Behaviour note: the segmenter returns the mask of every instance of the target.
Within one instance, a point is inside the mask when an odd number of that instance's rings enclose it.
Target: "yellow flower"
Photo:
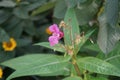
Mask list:
[[[53,33],[49,30],[49,26],[47,29],[46,27],[46,33],[50,35]]]
[[[10,41],[8,42],[4,42],[2,43],[2,47],[3,47],[5,51],[13,51],[17,45],[16,40],[15,42],[14,38],[10,38]]]
[[[2,78],[3,72],[2,68],[0,68],[0,78]]]

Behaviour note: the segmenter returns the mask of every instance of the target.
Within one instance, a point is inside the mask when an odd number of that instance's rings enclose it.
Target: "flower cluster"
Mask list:
[[[60,31],[60,30],[57,25],[58,24],[54,24],[50,26],[49,29],[52,33],[53,34],[49,37],[48,41],[49,39],[50,45],[50,46],[54,46],[54,45],[59,43],[59,41],[64,35],[62,31]]]

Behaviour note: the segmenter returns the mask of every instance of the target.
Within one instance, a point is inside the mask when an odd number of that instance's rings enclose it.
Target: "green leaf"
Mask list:
[[[102,77],[98,77],[89,79],[90,80],[109,80],[109,79]]]
[[[98,19],[100,26],[98,36],[98,41],[97,41],[100,48],[104,53],[108,53],[113,50],[114,47],[117,42],[119,41],[120,37],[120,27],[117,27],[117,19],[118,21],[117,17],[118,19],[117,15],[118,17],[118,12],[117,7],[118,9],[118,4],[115,3],[118,3],[118,0],[106,0],[105,8],[103,13],[98,17]],[[109,2],[110,1],[112,2]]]
[[[63,57],[55,55],[45,54],[31,54],[33,55],[28,55],[20,57],[7,61],[1,64],[9,67],[10,67],[14,69],[16,69],[16,71],[12,74],[9,76],[7,80],[9,80],[16,77],[31,75],[35,75],[48,76],[63,75],[68,75],[69,73],[69,69],[66,67],[70,64],[68,62],[70,58],[71,57]],[[12,63],[14,64],[11,64]]]
[[[82,68],[91,72],[100,73],[100,74],[109,75],[120,76],[120,69],[109,63],[97,58],[93,57],[86,57],[84,58],[78,59],[78,62],[77,62],[80,68]]]
[[[15,7],[16,6],[16,2],[15,4],[12,0],[4,0],[0,1],[0,7]]]
[[[119,68],[120,66],[120,51],[119,46],[120,48],[120,42],[118,42],[113,51],[112,50],[109,54],[105,55],[105,54],[101,52],[102,53],[99,53],[97,57],[106,61],[114,65]]]
[[[102,50],[100,50],[98,45],[96,44],[92,44],[84,46],[85,49],[88,49],[93,51],[100,52]]]
[[[17,38],[21,37],[21,35],[23,31],[23,27],[25,22],[23,21],[25,20],[22,20],[19,18],[15,16],[13,17],[11,17],[11,18],[7,20],[6,24],[4,25],[3,26],[6,31],[6,33],[7,31],[9,35],[15,38]]]
[[[0,42],[7,41],[9,41],[9,37],[7,33],[1,28],[0,29]]]
[[[86,1],[89,2],[90,0],[89,1],[85,0],[65,0],[68,7],[68,8],[72,8],[78,5],[78,4],[86,2]]]
[[[77,21],[75,12],[73,8],[68,8],[66,14],[65,15],[65,19],[64,20],[67,26],[64,28],[63,27],[64,35],[64,39],[65,45],[70,46],[74,45],[73,44],[74,39],[75,41],[76,36],[80,34],[79,26],[78,21]]]
[[[79,3],[83,3],[89,0],[78,0]]]
[[[20,38],[20,37],[23,31],[23,26],[24,26],[24,23],[22,21],[18,23],[15,23],[13,24],[11,23],[11,25],[10,26],[8,26],[8,30],[9,32],[8,33],[10,34],[10,36],[14,37],[14,38]],[[13,28],[11,28],[12,26]],[[17,24],[15,25],[15,24]],[[17,22],[17,21],[16,21]],[[11,28],[11,29],[10,28]]]
[[[118,42],[113,51],[108,54],[109,55],[104,55],[105,61],[107,61],[112,64],[119,68],[120,68],[120,48],[119,50],[120,46],[120,42]]]
[[[87,79],[90,80],[108,80],[108,78],[104,76],[99,76],[99,75],[95,77],[88,75],[87,74]]]
[[[100,17],[99,21],[100,25],[98,36],[98,40],[97,41],[100,48],[104,53],[108,53],[114,49],[112,48],[114,48],[116,43],[119,41],[120,37],[120,28],[118,27],[113,28],[111,27],[106,23],[105,16],[101,16],[103,17]]]
[[[46,4],[41,6],[37,9],[33,11],[31,15],[34,16],[41,13],[46,11],[54,7],[55,6],[55,2],[49,2]]]
[[[95,30],[89,32],[84,36],[80,38],[82,38],[80,43],[79,44],[75,46],[75,48],[76,54],[84,44],[92,34]]]
[[[26,8],[22,7],[16,7],[13,12],[17,17],[24,19],[28,19],[29,17],[28,10]]]
[[[71,77],[69,77],[62,79],[65,80],[83,80],[79,77],[75,76]]]
[[[2,10],[0,10],[0,16],[1,20],[0,18],[0,24],[1,24],[7,20],[10,16],[11,14],[8,12],[6,12]]]
[[[29,44],[33,42],[29,39],[16,39],[17,45],[17,47],[27,46]]]
[[[25,9],[26,7],[27,11],[32,11],[40,6],[44,5],[45,4],[47,0],[37,0],[39,1],[34,1],[34,2],[30,4],[28,2],[28,5],[24,7]],[[25,2],[22,3],[25,4]]]
[[[66,3],[65,5],[65,0],[58,0],[56,3],[54,10],[53,16],[56,18],[58,18],[63,19],[65,15],[67,8]]]
[[[79,24],[81,25],[85,25],[89,23],[90,21],[94,20],[94,18],[98,10],[99,6],[96,2],[95,4],[95,0],[88,0],[83,3],[79,4],[75,10]],[[101,1],[102,0],[100,0],[100,1]]]
[[[13,30],[13,28],[18,26],[18,24],[21,25],[20,22],[21,22],[19,18],[15,16],[13,17],[11,17],[11,18],[7,20],[6,25],[5,23],[4,28],[7,32],[8,31],[9,34],[9,31]]]
[[[78,1],[76,0],[65,0],[68,7],[71,8],[75,7],[77,5]]]
[[[9,52],[5,52],[1,51],[0,54],[0,63],[4,61],[8,60],[14,57],[15,57],[15,51]]]
[[[63,44],[56,44],[55,46],[51,47],[49,43],[50,42],[39,42],[41,43],[37,43],[34,45],[38,45],[48,48],[55,50],[53,51],[65,52],[65,50],[63,46],[61,45]]]
[[[30,35],[32,36],[36,34],[36,29],[34,24],[33,21],[29,20],[25,20],[24,23],[24,31]]]
[[[105,12],[108,23],[108,25],[109,23],[111,27],[115,27],[116,24],[117,26],[119,12],[119,0],[106,0],[106,3],[105,10],[106,8]]]
[[[89,21],[94,19],[92,18],[96,15],[99,5],[97,3],[96,4],[94,0],[72,0],[74,1],[70,0],[58,0],[58,2],[56,4],[54,11],[54,17],[59,19],[63,19],[67,10],[67,6],[69,8],[73,8],[77,3],[77,8],[75,8],[75,10],[79,24],[79,25],[83,25],[88,24]],[[98,6],[95,6],[96,5]]]

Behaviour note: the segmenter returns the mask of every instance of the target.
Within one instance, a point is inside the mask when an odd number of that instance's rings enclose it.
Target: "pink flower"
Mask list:
[[[53,45],[58,44],[59,41],[57,37],[55,36],[50,36],[49,38],[50,46],[55,46]]]
[[[56,33],[60,32],[59,28],[58,28],[57,24],[54,24],[50,26],[49,29],[52,33]]]
[[[56,36],[59,40],[60,39],[64,36],[63,32],[59,31],[61,32],[55,33],[53,33],[52,36]]]
[[[50,46],[54,46],[54,45],[59,43],[59,41],[64,35],[62,31],[60,31],[60,30],[57,25],[58,24],[54,24],[50,26],[49,29],[52,33],[52,37],[51,35],[48,40],[49,40],[50,44]]]

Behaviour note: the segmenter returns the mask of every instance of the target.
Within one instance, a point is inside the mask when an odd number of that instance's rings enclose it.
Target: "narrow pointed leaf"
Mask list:
[[[34,16],[46,11],[54,7],[55,6],[55,2],[48,2],[48,3],[42,6],[41,6],[37,9],[33,11],[31,15]]]
[[[98,73],[106,75],[109,75],[120,76],[120,69],[119,69],[113,65],[100,59],[93,57],[86,57],[84,58],[78,59],[78,63],[79,67],[89,71],[92,72]]]
[[[64,28],[64,38],[65,44],[69,46],[72,45],[73,41],[74,40],[76,36],[80,34],[79,30],[79,26],[76,16],[74,9],[75,8],[68,8],[66,14],[65,15],[65,19],[64,20],[67,26]]]
[[[56,44],[56,45],[51,47],[49,43],[50,42],[40,42],[42,43],[37,43],[34,45],[38,45],[51,49],[55,50],[53,51],[65,52],[65,50],[62,44]]]
[[[28,55],[20,57],[7,61],[1,64],[9,67],[10,67],[16,70],[17,71],[13,72],[14,73],[10,75],[7,80],[9,80],[16,77],[24,76],[33,75],[48,76],[63,75],[68,75],[69,73],[69,68],[66,67],[70,64],[68,62],[70,58],[68,57],[64,58],[66,57],[56,56],[58,55],[43,54],[35,54],[31,55]]]
[[[76,54],[84,44],[92,34],[95,30],[94,30],[90,32],[85,35],[81,40],[79,44],[75,46],[75,48]]]

